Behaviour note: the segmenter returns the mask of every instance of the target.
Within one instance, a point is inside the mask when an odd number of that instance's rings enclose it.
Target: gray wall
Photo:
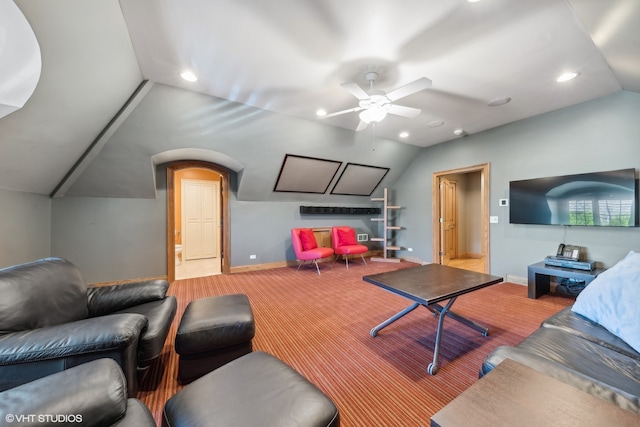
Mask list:
[[[167,238],[166,233],[166,168],[158,167],[155,199],[106,198],[90,197],[67,197],[54,199],[52,221],[52,254],[69,259],[81,269],[86,280],[90,283],[166,275],[167,270],[166,261]],[[231,267],[268,263],[295,259],[290,239],[290,229],[294,227],[323,227],[333,225],[350,225],[360,233],[377,234],[377,229],[372,229],[369,217],[341,215],[299,215],[299,205],[309,203],[283,202],[255,202],[237,201],[235,191],[231,191],[230,200]],[[365,207],[373,205],[368,198],[349,198],[355,203],[312,203],[316,205]],[[257,255],[255,260],[250,259],[250,255]]]
[[[393,187],[393,193],[397,203],[406,207],[402,212],[401,223],[408,231],[400,236],[399,245],[413,248],[412,256],[428,261],[432,260],[431,187],[433,173],[490,162],[490,215],[499,216],[499,223],[490,226],[491,274],[526,277],[527,265],[543,260],[546,255],[554,254],[558,244],[564,242],[586,247],[588,257],[608,267],[624,256],[630,249],[640,250],[640,228],[615,228],[611,229],[580,227],[509,225],[508,207],[498,207],[498,199],[508,198],[509,181],[530,178],[627,168],[640,169],[640,93],[620,92],[610,96],[507,125],[454,141],[427,148],[420,154]]]
[[[52,255],[64,257],[80,268],[86,281],[91,283],[125,279],[160,276],[166,275],[166,208],[165,199],[160,193],[157,199],[92,198],[73,197],[54,199],[52,221]]]
[[[49,256],[51,252],[51,200],[46,196],[12,191],[0,189],[0,268],[9,266]]]

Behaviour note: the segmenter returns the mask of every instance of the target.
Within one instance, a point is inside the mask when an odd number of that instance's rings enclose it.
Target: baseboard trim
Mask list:
[[[526,278],[516,276],[508,274],[507,273],[505,280],[507,282],[513,283],[521,285],[528,286],[528,279]]]
[[[294,260],[288,260],[286,261],[279,261],[275,262],[258,264],[239,266],[233,266],[229,269],[231,274],[236,273],[240,273],[244,272],[264,270],[268,269],[288,267],[297,267],[300,261]],[[370,258],[377,255],[381,255],[381,251],[370,251],[364,254],[365,258]],[[333,257],[323,259],[318,261],[318,263],[334,262],[334,257]]]
[[[266,263],[250,265],[238,266],[233,266],[229,269],[231,274],[244,272],[264,270],[269,269],[286,267],[291,266],[296,266],[298,262],[292,261],[277,261],[279,262]],[[322,262],[327,262],[325,261],[319,261]]]
[[[430,264],[430,262],[426,262],[422,259],[417,257],[409,256],[403,256],[402,259],[408,262],[416,263],[417,264],[421,265]]]

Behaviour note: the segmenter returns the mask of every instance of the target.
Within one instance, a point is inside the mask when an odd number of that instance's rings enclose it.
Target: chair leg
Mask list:
[[[317,259],[316,259],[309,261],[314,264],[319,275],[321,275],[318,263],[317,264]],[[299,271],[300,267],[306,262],[303,260],[298,260],[299,262],[296,271]]]
[[[348,254],[345,255],[346,269],[350,268],[349,267],[349,265]]]
[[[361,256],[361,257],[365,266],[367,265],[366,261],[362,253]]]

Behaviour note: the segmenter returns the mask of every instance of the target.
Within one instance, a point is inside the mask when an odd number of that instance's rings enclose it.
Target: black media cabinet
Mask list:
[[[550,292],[550,277],[555,277],[573,279],[580,281],[584,281],[585,285],[590,283],[601,273],[606,269],[583,270],[566,268],[547,265],[542,261],[528,266],[528,298],[535,299],[542,295]]]

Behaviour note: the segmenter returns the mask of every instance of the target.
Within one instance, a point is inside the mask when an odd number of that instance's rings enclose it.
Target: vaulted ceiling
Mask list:
[[[362,150],[348,144],[339,145],[325,141],[333,139],[360,141],[378,138],[385,157],[398,156],[397,164],[407,164],[418,149],[621,91],[640,91],[640,3],[636,0],[483,0],[471,3],[465,0],[313,0],[180,0],[15,0],[37,37],[42,57],[42,71],[36,90],[23,108],[0,119],[0,188],[50,195],[103,195],[142,197],[153,191],[153,163],[173,158],[170,154],[210,156],[253,179],[244,183],[259,194],[266,164],[275,180],[284,152],[348,160],[362,160]],[[388,92],[426,76],[433,85],[394,103],[422,110],[414,119],[389,114],[382,122],[357,133],[358,112],[351,112],[324,119],[315,116],[320,108],[330,113],[358,107],[358,99],[341,84],[349,81],[367,89],[366,73],[377,72],[373,88]],[[246,160],[257,147],[246,142],[252,138],[262,151],[272,144],[273,158]],[[555,82],[558,75],[569,70],[579,73],[578,78],[562,83]],[[183,80],[179,75],[189,69],[199,78],[194,83]],[[224,142],[201,142],[211,135],[225,135]],[[120,190],[133,182],[144,183],[141,190]],[[294,145],[301,139],[309,139],[308,145]],[[0,65],[3,44],[12,39],[0,40]],[[244,169],[254,160],[254,170]]]

